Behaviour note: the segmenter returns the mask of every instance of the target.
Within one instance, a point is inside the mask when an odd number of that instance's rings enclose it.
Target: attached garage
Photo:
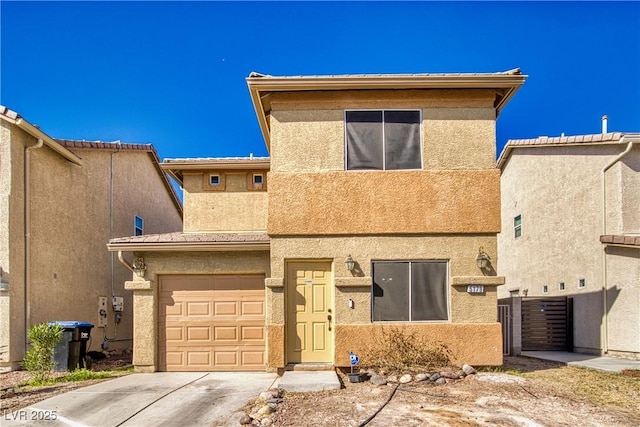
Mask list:
[[[160,275],[158,279],[158,371],[265,371],[265,275]]]

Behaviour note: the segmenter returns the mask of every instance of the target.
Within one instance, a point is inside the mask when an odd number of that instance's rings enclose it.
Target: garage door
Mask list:
[[[249,371],[265,369],[264,309],[264,275],[169,275],[159,277],[159,370],[166,371]]]

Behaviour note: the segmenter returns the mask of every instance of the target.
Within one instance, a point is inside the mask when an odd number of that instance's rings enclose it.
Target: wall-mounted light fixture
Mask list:
[[[353,272],[353,271],[355,267],[355,262],[352,258],[350,254],[349,254],[347,258],[345,260],[345,265],[347,269],[349,272]]]
[[[488,267],[490,259],[487,253],[483,251],[483,247],[479,247],[479,252],[476,258],[476,261],[478,268],[482,269],[486,269]]]
[[[147,268],[144,262],[144,261],[143,257],[137,257],[135,261],[133,262],[132,266],[134,271],[139,277],[143,277],[145,273]]]

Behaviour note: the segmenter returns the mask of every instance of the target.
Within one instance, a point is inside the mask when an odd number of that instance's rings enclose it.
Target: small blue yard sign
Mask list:
[[[350,352],[350,360],[351,366],[354,366],[358,364],[360,359],[359,358],[354,352]]]

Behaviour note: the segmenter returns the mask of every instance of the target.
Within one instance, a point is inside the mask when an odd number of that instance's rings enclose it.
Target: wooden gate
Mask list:
[[[510,310],[510,306],[506,304],[498,304],[498,320],[502,326],[502,331],[503,355],[510,355],[511,343],[512,330]]]
[[[572,326],[572,300],[565,297],[549,297],[547,298],[523,298],[521,306],[522,332],[522,351],[573,351]]]

